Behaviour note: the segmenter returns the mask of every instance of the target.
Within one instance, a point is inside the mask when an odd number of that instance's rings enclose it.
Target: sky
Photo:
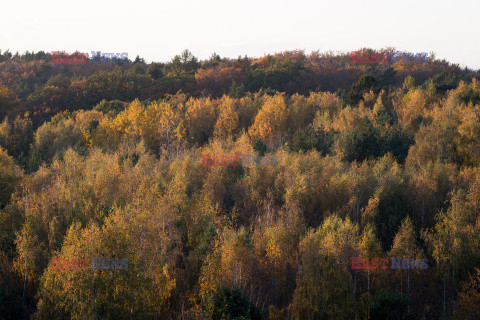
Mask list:
[[[236,58],[240,56],[260,57],[266,54],[299,49],[304,50],[307,54],[313,51],[349,52],[365,47],[376,49],[390,47],[409,52],[435,52],[437,58],[474,69],[480,69],[480,0],[459,0],[455,1],[431,0],[378,1],[374,0],[299,0],[293,1],[275,0],[248,0],[238,1],[200,0],[166,1],[140,0],[134,1],[88,0],[73,2],[54,0],[35,1],[27,0],[2,0],[0,12],[0,50],[4,51],[8,49],[12,52],[41,51],[91,52],[95,51],[120,53],[127,52],[131,60],[138,55],[148,61],[167,62],[185,49],[189,49],[197,58],[208,59],[214,51],[222,57]]]

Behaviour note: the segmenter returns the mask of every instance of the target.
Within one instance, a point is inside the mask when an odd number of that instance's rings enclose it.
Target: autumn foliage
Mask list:
[[[187,51],[166,63],[144,63],[141,58],[123,63],[52,65],[49,54],[0,55],[0,319],[439,319],[478,319],[480,283],[480,85],[478,74],[431,58],[421,66],[401,61],[376,65],[353,64],[348,54],[286,52],[257,58],[224,59],[214,54],[210,60],[200,61]],[[427,262],[428,268],[352,268],[352,257],[378,262],[398,257]],[[94,257],[128,260],[128,268],[58,268],[54,261],[85,261]],[[277,158],[276,165],[206,165],[202,155],[217,155],[223,159],[237,159],[244,155]]]

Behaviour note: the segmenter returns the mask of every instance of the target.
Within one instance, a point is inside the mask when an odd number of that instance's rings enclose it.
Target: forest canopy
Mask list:
[[[480,72],[461,68],[431,55],[422,61],[401,59],[378,62],[352,60],[352,54],[290,51],[254,58],[225,59],[215,54],[208,60],[200,60],[187,50],[168,61],[147,63],[142,58],[102,63],[52,63],[52,54],[43,52],[18,54],[0,51],[0,319],[352,319],[480,319]],[[275,162],[232,162],[246,155],[261,159],[274,157]],[[394,47],[377,51],[363,47],[361,55],[391,54]],[[78,261],[100,259],[96,268],[84,267]],[[205,155],[212,155],[218,159],[205,166]]]

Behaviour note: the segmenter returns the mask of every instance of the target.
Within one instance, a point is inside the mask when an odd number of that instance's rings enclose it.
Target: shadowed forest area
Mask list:
[[[421,63],[406,59],[381,63],[353,63],[351,53],[289,51],[253,58],[227,59],[214,54],[203,62],[187,50],[165,63],[147,63],[142,59],[78,63],[52,63],[52,54],[43,52],[18,54],[0,51],[0,319],[169,319],[190,320],[435,319],[469,320],[480,318],[480,72],[436,59],[433,53]],[[221,160],[207,166],[201,160],[205,154],[230,158],[246,155],[279,159],[274,165],[222,165]],[[393,262],[397,257],[428,262],[421,268],[409,262],[396,269]],[[377,53],[390,55],[395,48],[385,48]],[[363,48],[360,53],[370,56],[375,50]],[[381,259],[389,263],[384,269],[378,265]],[[367,262],[356,267],[351,261]]]

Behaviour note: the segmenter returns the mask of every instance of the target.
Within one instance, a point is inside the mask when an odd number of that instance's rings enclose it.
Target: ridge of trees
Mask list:
[[[287,52],[256,59],[225,60],[215,55],[208,61],[199,61],[187,52],[166,64],[144,64],[140,58],[119,67],[101,65],[105,70],[89,74],[78,66],[47,66],[72,71],[55,74],[46,70],[48,55],[30,54],[10,56],[0,63],[0,89],[0,107],[6,112],[0,123],[0,319],[312,319],[475,319],[479,316],[480,266],[480,83],[473,72],[434,60],[418,66],[400,64],[392,66],[349,66],[347,55],[305,55],[301,52]],[[351,269],[351,257],[428,259],[428,269]],[[202,166],[202,154],[277,156],[278,166]],[[52,256],[71,260],[98,257],[129,260],[127,270],[52,268]],[[157,91],[170,76],[183,92]],[[21,66],[43,71],[30,78],[28,72],[15,74]],[[319,76],[334,88],[330,92],[317,82]],[[354,70],[350,79],[341,76],[345,70]],[[44,77],[45,83],[35,87],[38,77]],[[373,69],[386,67],[381,76]],[[45,109],[30,108],[39,102]]]

